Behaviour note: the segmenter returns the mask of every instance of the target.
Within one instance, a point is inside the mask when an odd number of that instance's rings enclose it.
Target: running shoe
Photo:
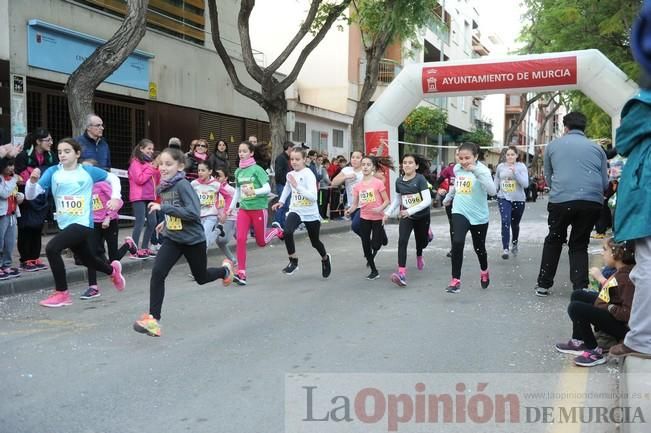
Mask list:
[[[417,256],[416,260],[417,264],[417,269],[421,272],[424,268],[425,263],[424,262],[423,256]]]
[[[148,256],[149,257],[154,257],[158,254],[157,253],[155,250],[151,249],[147,249],[145,250],[144,250]]]
[[[574,362],[576,366],[590,367],[606,363],[607,361],[606,357],[604,356],[601,348],[598,347],[594,349],[586,351],[574,359]]]
[[[452,278],[446,290],[447,293],[459,293],[461,289],[461,283],[460,279]]]
[[[116,260],[111,262],[111,267],[114,269],[110,277],[115,287],[119,291],[123,291],[126,285],[126,281],[122,273],[122,266],[120,262]]]
[[[511,252],[513,256],[517,256],[518,252],[518,243],[516,240],[514,243],[513,241],[511,248]]]
[[[297,269],[298,271],[298,259],[296,258],[291,258],[290,257],[288,265],[281,271],[287,275],[292,275]]]
[[[12,278],[4,272],[5,271],[0,270],[0,280],[6,280]]]
[[[446,255],[447,258],[452,258],[452,252],[450,249]]]
[[[41,306],[54,308],[72,305],[72,301],[69,294],[67,290],[65,291],[55,291],[49,296],[45,299],[39,302]]]
[[[536,296],[541,297],[547,297],[550,293],[550,292],[549,288],[545,288],[538,286],[537,285],[534,289],[535,293]]]
[[[365,278],[368,280],[375,280],[380,278],[379,272],[376,270],[372,270],[368,276]]]
[[[20,270],[17,268],[12,267],[8,267],[3,269],[2,270],[7,277],[8,275],[8,278],[17,278],[21,276]]]
[[[651,354],[647,353],[639,352],[629,347],[623,343],[621,343],[611,347],[609,351],[610,356],[616,357],[620,357],[631,356],[646,359],[651,359]]]
[[[131,259],[140,260],[144,260],[149,258],[150,257],[146,250],[142,249],[138,249],[136,253],[137,254],[131,254],[130,257]]]
[[[482,289],[485,289],[489,287],[490,282],[489,273],[488,269],[484,271],[480,271],[480,282]]]
[[[246,286],[247,284],[247,280],[246,275],[243,271],[239,271],[233,275],[233,279],[235,283],[241,286]]]
[[[501,258],[507,260],[505,259],[509,259],[509,251],[508,249],[504,249],[502,253]]]
[[[24,262],[23,262],[19,265],[20,269],[24,272],[34,272],[40,270],[36,265],[34,260],[28,260]]]
[[[146,334],[153,337],[160,337],[161,333],[161,329],[159,323],[152,315],[144,313],[139,320],[134,322],[133,329],[137,332]]]
[[[90,286],[80,297],[80,299],[85,300],[96,298],[101,296],[101,294],[98,288],[98,286]]]
[[[398,272],[396,272],[391,275],[391,281],[395,284],[401,287],[406,287],[407,283],[405,274]]]
[[[331,272],[331,256],[332,255],[328,254],[326,256],[326,260],[322,260],[322,276],[323,278],[327,278],[330,276]]]
[[[219,233],[218,237],[224,237],[225,235],[224,229],[222,224],[218,224],[214,227],[213,231],[218,231]]]
[[[224,267],[227,274],[223,277],[222,281],[224,287],[229,286],[232,282],[233,280],[234,266],[232,261],[228,259],[224,259],[222,262],[222,267]]]
[[[46,270],[48,269],[48,265],[47,265],[39,258],[38,258],[34,260],[33,263],[37,268],[37,270]]]
[[[124,244],[128,246],[128,250],[132,256],[137,256],[138,250],[137,246],[133,240],[132,237],[128,236],[124,238]]]
[[[279,239],[283,240],[284,238],[284,233],[283,229],[280,224],[280,223],[274,221],[271,225],[272,227],[277,229],[278,234],[277,235]]]
[[[558,343],[554,346],[556,350],[561,353],[569,354],[578,356],[583,354],[583,352],[590,350],[584,345],[583,341],[575,339],[571,339],[564,343]]]

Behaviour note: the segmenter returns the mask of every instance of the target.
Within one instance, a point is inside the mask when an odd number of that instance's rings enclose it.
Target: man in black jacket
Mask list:
[[[276,193],[280,198],[286,183],[286,177],[288,172],[291,171],[289,160],[289,155],[294,145],[291,141],[286,141],[283,145],[283,152],[276,157],[274,165]],[[278,209],[275,214],[274,220],[284,229],[286,212],[288,211],[291,200],[291,195],[282,208]]]

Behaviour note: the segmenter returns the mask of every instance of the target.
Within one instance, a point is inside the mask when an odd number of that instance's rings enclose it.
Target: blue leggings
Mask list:
[[[512,202],[506,199],[498,198],[498,202],[501,218],[501,227],[502,243],[503,249],[508,249],[509,245],[511,230],[514,245],[518,242],[520,228],[519,225],[525,209],[525,202],[521,201],[514,201]]]
[[[132,204],[133,212],[135,219],[132,234],[132,238],[136,245],[141,245],[141,249],[148,249],[151,236],[155,229],[157,221],[155,213],[148,213],[148,205],[151,201],[134,201]],[[141,242],[140,240],[140,236],[144,225],[145,229]]]

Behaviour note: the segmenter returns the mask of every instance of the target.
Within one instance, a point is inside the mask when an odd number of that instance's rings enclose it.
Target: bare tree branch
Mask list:
[[[309,31],[316,17],[319,7],[323,0],[312,0],[310,8],[306,17],[296,34],[281,53],[279,55],[266,69],[266,70],[270,75],[277,71],[277,70],[287,59],[294,50],[298,44],[305,36]]]
[[[234,65],[221,40],[219,24],[219,16],[216,4],[216,0],[208,0],[209,9],[209,13],[211,24],[212,39],[217,52],[231,80],[236,91],[262,105],[264,103],[264,99],[260,92],[255,91],[244,85],[240,80]]]
[[[250,38],[249,27],[249,19],[252,11],[255,4],[255,0],[241,0],[241,5],[238,17],[238,28],[242,51],[243,58],[246,69],[250,76],[254,78],[258,82],[262,82],[264,71],[256,62],[253,55]]]
[[[333,7],[325,20],[323,25],[311,41],[303,48],[291,72],[281,81],[275,87],[270,95],[272,99],[285,91],[296,79],[307,58],[318,44],[322,41],[325,36],[334,22],[349,5],[352,0],[344,0],[338,5]]]
[[[532,104],[539,99],[547,93],[539,93],[531,98],[526,100],[525,105],[522,111],[519,115],[516,121],[507,131],[504,144],[506,146],[508,146],[515,132],[519,127],[522,122],[525,118]]]

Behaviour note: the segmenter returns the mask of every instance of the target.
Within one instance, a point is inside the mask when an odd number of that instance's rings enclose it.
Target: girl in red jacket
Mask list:
[[[140,245],[140,249],[130,258],[139,259],[146,259],[157,254],[149,248],[149,241],[156,225],[156,214],[147,212],[148,204],[156,199],[156,188],[160,181],[160,174],[156,165],[153,160],[154,144],[150,139],[142,139],[133,149],[128,171],[129,185],[129,199],[132,204],[135,221],[132,234],[132,238],[136,245]],[[145,226],[144,234],[141,241],[140,237],[143,227]]]

